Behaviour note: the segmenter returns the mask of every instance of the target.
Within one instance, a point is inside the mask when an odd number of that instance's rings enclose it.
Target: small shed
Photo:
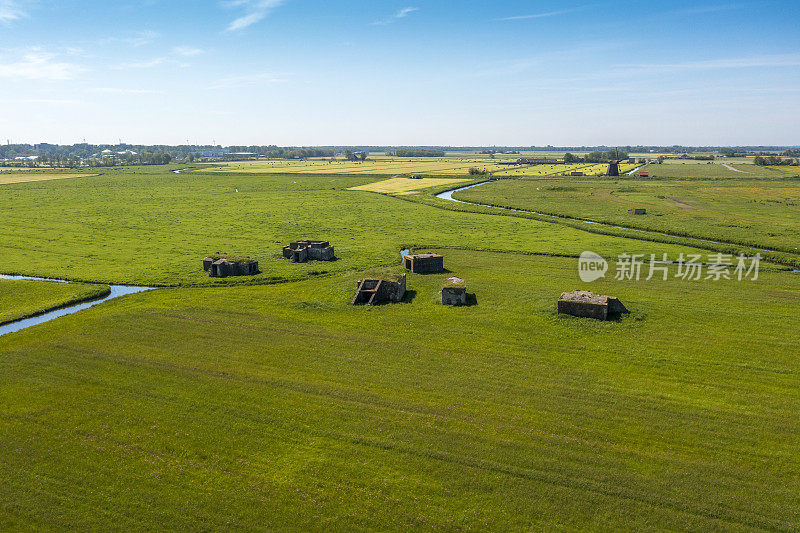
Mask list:
[[[441,293],[442,295],[442,304],[444,305],[459,306],[466,305],[467,301],[466,286],[466,281],[457,277],[451,277],[444,281]]]
[[[375,305],[380,303],[391,302],[396,303],[402,301],[406,293],[406,274],[384,274],[382,275],[366,276],[357,282],[357,290],[352,302],[353,305],[365,304],[368,305]]]
[[[404,267],[414,273],[424,274],[433,273],[440,273],[444,271],[443,256],[436,254],[421,254],[411,255],[409,254],[404,256]]]
[[[559,314],[566,314],[579,317],[591,318],[601,320],[606,320],[617,317],[622,314],[628,314],[629,312],[625,306],[615,297],[599,295],[589,291],[576,291],[568,293],[562,293],[558,301],[557,308]]]
[[[635,208],[637,209],[632,209],[628,211],[630,214],[637,215],[646,215],[646,209],[640,208]]]

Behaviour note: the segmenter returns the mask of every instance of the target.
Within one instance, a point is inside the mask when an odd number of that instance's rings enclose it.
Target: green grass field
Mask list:
[[[0,325],[25,318],[82,301],[99,297],[108,292],[108,287],[79,284],[69,284],[54,282],[0,279]]]
[[[557,180],[506,180],[456,193],[455,197],[462,200],[506,206],[662,232],[667,232],[782,251],[800,255],[800,181],[775,179],[752,179],[741,177],[737,179],[693,180],[605,179],[564,178]],[[647,208],[647,216],[631,216],[627,211],[633,208]]]
[[[0,390],[0,473],[4,481],[0,518],[2,529],[298,529],[302,530],[595,528],[600,529],[791,529],[798,524],[800,497],[794,488],[800,471],[796,342],[800,275],[764,274],[759,282],[722,282],[718,285],[677,281],[645,283],[607,281],[594,288],[620,296],[634,313],[620,322],[603,323],[555,316],[555,301],[562,290],[578,287],[574,260],[447,250],[446,267],[466,280],[478,303],[471,308],[445,308],[436,301],[443,276],[411,276],[412,302],[374,308],[349,306],[357,274],[272,286],[213,289],[167,289],[116,301],[0,340],[4,380]]]
[[[487,215],[468,215],[395,199],[371,192],[346,189],[382,180],[373,176],[232,175],[189,173],[175,174],[157,169],[131,169],[124,171],[110,171],[99,177],[10,185],[0,188],[0,253],[4,258],[3,272],[95,282],[156,286],[263,283],[305,278],[312,273],[320,274],[362,269],[392,261],[403,247],[418,245],[451,246],[576,256],[587,248],[613,256],[628,250],[645,251],[649,245],[613,237],[585,234],[559,225]],[[262,273],[254,278],[211,280],[201,268],[201,258],[216,251],[258,259]],[[336,262],[293,264],[282,257],[281,248],[290,242],[306,238],[331,240],[339,258]]]
[[[669,162],[659,165],[648,165],[641,170],[649,173],[650,177],[661,178],[744,178],[777,177],[785,175],[771,167],[760,167],[752,164],[730,163],[722,164],[718,163],[710,164],[696,161],[692,162]]]
[[[593,225],[548,222],[432,198],[444,185],[405,197],[346,189],[380,182],[393,175],[199,171],[174,174],[176,166],[103,170],[98,177],[0,185],[0,272],[163,287],[121,298],[0,338],[0,530],[468,530],[795,530],[800,528],[800,404],[797,307],[800,302],[800,274],[767,267],[756,281],[683,281],[672,267],[668,281],[617,281],[613,262],[606,278],[589,284],[579,281],[577,255],[589,249],[602,255],[708,253],[688,246],[592,233]],[[482,186],[455,195],[496,195],[503,201],[606,213],[651,197],[673,230],[684,223],[658,195],[701,204],[702,218],[688,224],[704,230],[728,223],[734,231],[795,231],[773,222],[770,199],[794,199],[793,180],[611,180],[531,176]],[[405,302],[374,307],[350,306],[357,282],[366,269],[400,265],[400,247],[443,253],[448,273],[409,276]],[[555,304],[561,292],[577,288],[617,296],[633,312],[617,321],[604,322],[557,316]],[[202,256],[218,251],[258,258],[262,275],[211,281],[200,268]],[[280,257],[281,246],[301,238],[330,239],[340,259],[329,263],[292,264]],[[439,290],[448,276],[464,277],[476,304],[458,308],[441,306]],[[33,286],[16,300],[40,301]],[[581,201],[588,189],[608,198]]]

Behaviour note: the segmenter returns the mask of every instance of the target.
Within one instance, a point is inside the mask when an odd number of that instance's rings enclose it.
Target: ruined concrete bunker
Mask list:
[[[224,278],[231,276],[248,276],[257,275],[260,271],[258,262],[248,257],[241,257],[222,255],[218,255],[205,257],[202,262],[204,271],[208,272],[210,277]]]
[[[406,274],[393,275],[366,277],[357,282],[357,290],[352,302],[353,306],[361,304],[372,305],[388,302],[396,303],[402,301],[406,293]]]
[[[410,255],[404,255],[404,267],[414,273],[422,274],[435,273],[440,273],[444,271],[443,256],[436,254],[422,254]]]
[[[457,277],[451,277],[444,281],[441,293],[443,305],[462,306],[467,304],[466,281]]]
[[[578,317],[591,318],[601,320],[607,320],[619,317],[620,315],[629,313],[628,309],[615,297],[603,295],[598,295],[589,291],[576,291],[562,294],[557,303],[558,314],[565,314]]]
[[[304,240],[293,242],[283,248],[283,254],[284,258],[289,259],[296,263],[303,263],[310,260],[327,261],[331,261],[335,259],[335,254],[334,247],[327,241],[322,241]]]

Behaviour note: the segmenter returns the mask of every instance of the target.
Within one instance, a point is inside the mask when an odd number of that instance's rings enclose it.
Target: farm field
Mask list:
[[[0,279],[0,325],[32,316],[54,309],[82,301],[99,297],[108,292],[108,287],[79,284],[71,284],[41,281]]]
[[[412,179],[406,178],[390,178],[390,179],[369,184],[352,187],[348,190],[356,190],[383,193],[401,193],[418,192],[423,189],[445,185],[467,184],[471,180],[457,179],[433,178]]]
[[[98,174],[64,173],[30,172],[23,172],[16,171],[0,173],[0,185],[5,185],[17,183],[44,181],[65,179],[74,178],[81,178],[94,176]]]
[[[799,523],[800,496],[794,488],[800,470],[796,341],[800,275],[765,272],[758,282],[599,282],[593,289],[621,296],[633,315],[606,323],[555,316],[554,305],[560,291],[577,287],[574,259],[445,250],[447,269],[465,278],[478,303],[470,308],[445,308],[436,301],[443,275],[410,275],[411,302],[373,308],[349,306],[357,272],[287,284],[206,289],[164,289],[117,300],[1,339],[0,430],[0,527],[4,529],[214,529],[282,529],[287,524],[303,530],[405,529],[409,528],[507,530],[564,528],[597,529],[794,529]]]
[[[558,165],[536,165],[520,167],[513,167],[509,169],[493,172],[493,175],[504,177],[517,177],[524,178],[531,177],[558,176],[574,172],[582,172],[588,176],[591,176],[600,174],[605,175],[608,169],[608,164],[594,164],[578,163],[580,164]],[[640,165],[626,164],[620,164],[620,173],[626,173],[636,168]]]
[[[690,163],[666,163],[659,165],[648,165],[641,170],[650,173],[650,177],[659,178],[738,178],[779,177],[785,174],[776,171],[770,167],[761,167],[750,164],[726,164],[727,166],[718,163],[710,164],[695,162]]]
[[[465,175],[473,167],[491,172],[508,168],[508,167],[496,164],[504,159],[495,160],[477,154],[468,156],[436,158],[401,158],[387,157],[371,158],[364,162],[352,162],[339,160],[317,159],[306,161],[269,161],[235,162],[211,166],[207,169],[201,169],[200,172],[243,173],[276,173],[285,174],[289,173],[310,174],[375,174],[386,175],[420,173],[428,175]],[[516,160],[517,156],[505,160]]]
[[[800,181],[778,179],[727,179],[655,180],[633,178],[617,179],[610,178],[596,179],[566,178],[560,180],[548,179],[537,181],[505,180],[456,193],[454,197],[463,200],[511,207],[651,230],[735,243],[799,254],[800,238]],[[647,216],[632,216],[627,211],[634,208],[646,208]]]
[[[373,193],[346,189],[383,180],[374,176],[326,176],[172,173],[170,168],[133,168],[82,179],[0,186],[0,253],[4,258],[4,270],[27,275],[92,282],[155,286],[269,283],[364,268],[394,261],[402,248],[415,245],[450,246],[577,256],[587,248],[613,256],[626,251],[649,250],[649,243],[581,232],[561,225],[489,215],[459,213]],[[201,258],[216,252],[245,255],[259,261],[262,274],[251,278],[210,279],[200,267]],[[321,263],[293,264],[282,257],[281,248],[290,242],[305,238],[331,240],[340,260]],[[667,251],[676,252],[679,246],[669,246]]]
[[[710,254],[709,250],[591,233],[559,223],[451,209],[430,192],[470,182],[467,178],[387,179],[383,176],[203,171],[173,173],[174,166],[109,169],[85,179],[11,184],[0,186],[0,245],[4,272],[162,288],[121,298],[0,338],[0,529],[218,529],[409,530],[649,529],[795,529],[800,526],[800,496],[793,488],[800,471],[800,437],[796,310],[800,300],[800,274],[765,267],[758,280],[684,281],[671,266],[667,280],[616,281],[613,260],[605,279],[587,284],[579,280],[577,255],[588,249],[610,259],[621,254]],[[796,193],[793,179],[666,180],[530,177],[497,181],[455,195],[492,194],[503,200],[597,209],[600,214],[651,198],[666,217],[671,214],[658,195],[700,205],[706,227],[741,223],[742,209],[755,213],[749,231],[775,230],[770,199],[791,210]],[[447,273],[408,276],[408,293],[403,303],[373,307],[350,306],[358,279],[367,268],[400,266],[400,248],[443,253]],[[556,315],[557,296],[577,288],[618,296],[632,312],[617,321],[599,322]],[[258,258],[262,273],[250,278],[209,279],[200,267],[200,258],[217,250]],[[281,258],[281,246],[301,238],[329,239],[336,248],[338,261],[295,264]],[[459,308],[441,306],[439,291],[446,276],[463,276],[476,304]],[[14,297],[28,309],[41,308],[49,282]],[[582,203],[587,193],[607,199]],[[707,204],[724,197],[718,213]],[[86,286],[57,284],[74,292]]]

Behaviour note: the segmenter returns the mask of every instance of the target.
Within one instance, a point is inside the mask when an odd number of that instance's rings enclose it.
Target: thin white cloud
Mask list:
[[[38,80],[61,81],[73,79],[81,73],[86,72],[86,68],[77,64],[55,60],[56,56],[37,49],[33,49],[24,54],[19,60],[8,63],[0,63],[0,77],[15,80]]]
[[[122,43],[134,47],[142,47],[151,44],[160,37],[160,33],[150,30],[146,30],[127,36],[120,37],[118,36],[101,39],[99,42],[102,44],[115,43]]]
[[[102,94],[123,95],[142,95],[163,94],[163,91],[158,90],[142,89],[120,88],[106,87],[90,88],[89,92]]]
[[[735,3],[733,4],[710,5],[702,6],[698,6],[690,8],[672,11],[670,14],[681,15],[692,15],[713,13],[725,11],[743,9],[750,7],[750,5],[742,3]]]
[[[402,19],[407,17],[420,9],[416,7],[407,7],[398,11],[391,16],[385,19],[378,21],[372,23],[372,25],[388,25],[396,22]]]
[[[285,0],[230,0],[222,3],[223,7],[234,8],[244,8],[245,14],[233,20],[226,29],[227,32],[233,32],[241,30],[259,22],[265,18],[276,8],[285,3]]]
[[[7,25],[22,18],[27,16],[27,14],[18,1],[14,0],[0,0],[0,24]]]
[[[187,46],[177,46],[172,49],[174,54],[186,57],[192,57],[200,55],[204,53],[204,50]]]
[[[574,8],[562,10],[546,12],[506,17],[495,19],[497,21],[515,21],[536,19],[545,18],[569,14],[583,10],[588,8],[590,6],[582,6]]]
[[[630,71],[662,72],[693,71],[729,69],[794,67],[800,66],[800,54],[775,54],[754,56],[674,63],[633,64],[623,65],[618,65],[619,69]]]
[[[270,73],[260,73],[256,74],[223,78],[218,80],[207,88],[213,90],[237,88],[269,84],[282,83],[287,81],[287,76],[285,75]]]
[[[169,62],[167,58],[163,57],[154,58],[154,59],[121,63],[110,67],[115,70],[144,69],[152,68],[163,65]]]

